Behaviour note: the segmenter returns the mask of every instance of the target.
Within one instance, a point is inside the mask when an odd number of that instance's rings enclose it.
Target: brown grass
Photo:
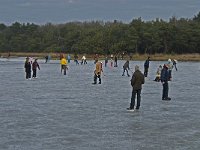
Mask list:
[[[146,54],[142,55],[138,54],[134,54],[133,56],[132,54],[132,60],[145,60],[149,55],[150,57],[150,59],[154,61],[162,61],[170,59],[175,59],[179,61],[200,61],[200,54],[180,54],[182,55],[174,54],[160,54],[148,55]],[[43,58],[47,55],[50,53],[29,53],[20,52],[16,53],[12,52],[14,53],[10,53],[10,57],[32,57]],[[51,53],[50,54],[52,58],[53,59],[59,59],[60,53]],[[0,56],[3,57],[8,57],[8,53],[0,53]],[[90,60],[92,59],[93,61],[93,55],[86,55],[87,59]],[[103,55],[101,55],[100,58],[101,59],[103,60],[106,57]],[[80,60],[83,55],[81,54],[80,54],[79,57]],[[124,59],[129,59],[129,57],[127,56],[125,56]],[[71,59],[73,59],[73,55],[71,55]],[[64,55],[67,56],[67,54]]]

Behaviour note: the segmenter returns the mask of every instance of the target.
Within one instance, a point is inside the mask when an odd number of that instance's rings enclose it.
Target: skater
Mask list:
[[[66,70],[68,70],[67,64],[67,60],[63,57],[60,62],[61,64],[61,73],[62,75],[62,70],[64,70],[64,75],[66,75]]]
[[[69,53],[67,57],[68,63],[70,63],[71,57]]]
[[[37,67],[40,71],[40,67],[37,61],[37,59],[35,59],[32,65],[33,74],[32,78],[37,78],[36,75],[37,71]]]
[[[168,64],[164,64],[163,68],[161,72],[161,82],[163,86],[162,96],[162,100],[171,100],[170,96],[169,98],[168,95],[169,88],[168,85],[168,81],[169,81],[171,77],[168,69]]]
[[[97,84],[97,77],[99,80],[99,84],[101,84],[101,72],[103,72],[102,65],[102,63],[98,61],[96,63],[96,67],[94,73],[94,83],[92,84]]]
[[[139,69],[139,66],[136,65],[135,68],[135,72],[134,72],[131,80],[132,90],[132,94],[130,106],[131,107],[127,108],[127,110],[134,111],[135,103],[135,99],[137,93],[137,101],[136,110],[139,110],[140,107],[141,97],[142,84],[144,84],[145,80],[144,81],[144,76]]]
[[[114,63],[114,67],[117,67],[117,56],[115,54]]]
[[[49,57],[48,55],[46,56],[45,57],[45,63],[49,62],[48,61]]]
[[[7,59],[10,59],[11,55],[9,51],[8,54]]]
[[[178,71],[176,64],[177,64],[177,60],[173,59],[172,61],[173,63],[174,68],[175,66],[176,71]]]
[[[111,57],[110,62],[110,66],[113,67],[113,59]]]
[[[161,74],[162,66],[160,65],[157,70],[156,75],[156,77],[154,81],[159,82],[160,82],[160,78]]]
[[[130,76],[128,72],[129,69],[130,71],[129,64],[129,60],[127,60],[123,66],[123,72],[122,76],[124,76],[125,70],[127,73],[128,78]]]
[[[144,76],[147,77],[148,76],[148,72],[149,66],[150,57],[148,57],[144,64]]]
[[[172,59],[168,59],[168,64],[167,64],[169,72],[169,76],[172,77],[172,74],[173,64],[171,60]]]
[[[87,57],[83,56],[81,61],[81,65],[84,64],[84,65],[87,64],[86,58]]]
[[[79,65],[78,59],[78,55],[76,53],[74,56],[74,62],[77,64],[75,65]]]
[[[27,57],[25,62],[24,69],[25,67],[26,77],[27,81],[29,79],[31,79],[31,64],[29,60],[29,57]]]
[[[107,67],[108,59],[108,57],[106,55],[105,62],[105,67]]]

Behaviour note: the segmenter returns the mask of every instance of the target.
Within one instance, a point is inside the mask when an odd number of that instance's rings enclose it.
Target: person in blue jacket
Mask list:
[[[168,96],[169,86],[168,85],[168,81],[172,79],[171,78],[169,71],[167,63],[166,65],[165,63],[161,72],[161,82],[163,86],[162,96],[162,100],[171,100],[170,96],[169,98]]]

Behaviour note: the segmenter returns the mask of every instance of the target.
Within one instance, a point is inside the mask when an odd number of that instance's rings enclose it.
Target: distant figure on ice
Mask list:
[[[79,65],[78,59],[78,55],[76,53],[74,56],[74,62],[77,64],[75,65]]]
[[[128,78],[130,76],[128,72],[129,69],[130,71],[129,64],[129,60],[127,60],[123,66],[123,72],[122,76],[124,76],[125,70],[127,73]]]
[[[85,56],[83,56],[81,61],[81,65],[84,64],[84,65],[87,64],[87,61]]]
[[[12,56],[11,55],[10,52],[8,52],[7,60],[8,59]]]
[[[150,57],[148,57],[144,64],[144,76],[147,77],[148,75],[148,71],[149,67]]]
[[[69,53],[67,57],[68,63],[70,63],[71,57]]]
[[[64,70],[64,75],[66,75],[66,70],[68,69],[67,66],[67,62],[66,58],[63,57],[60,62],[61,64],[61,73],[62,75],[62,70]]]
[[[168,64],[167,65],[169,73],[169,76],[172,77],[173,62],[170,60],[172,59],[168,59]]]
[[[103,72],[102,63],[98,61],[97,60],[96,65],[94,72],[94,83],[92,84],[97,84],[97,77],[99,80],[99,84],[101,84],[101,72]]]
[[[174,68],[175,66],[176,71],[178,71],[176,64],[177,64],[177,60],[175,59],[172,60],[173,64]]]
[[[157,70],[156,75],[156,77],[154,81],[159,82],[160,82],[161,73],[162,69],[162,66],[160,65]]]
[[[107,67],[108,59],[107,55],[105,58],[105,67]]]
[[[117,64],[117,56],[115,54],[114,61],[114,67],[115,67],[119,66]]]
[[[168,95],[169,87],[168,86],[168,82],[171,78],[168,68],[168,64],[164,64],[163,68],[161,72],[161,82],[163,86],[162,96],[162,100],[171,100],[170,96],[169,98]]]
[[[49,58],[49,56],[47,54],[45,57],[45,63],[47,63]]]
[[[127,110],[134,111],[135,101],[136,93],[137,95],[137,101],[136,110],[139,110],[140,107],[141,97],[142,84],[144,84],[145,80],[144,81],[144,76],[139,69],[139,66],[136,65],[135,68],[135,72],[134,72],[131,80],[132,90],[132,94],[130,106],[131,107],[127,108]]]
[[[32,78],[38,78],[36,77],[37,71],[37,67],[40,71],[40,67],[37,61],[37,59],[35,59],[32,65],[33,74]]]
[[[31,64],[29,60],[29,57],[27,57],[24,65],[25,70],[26,74],[26,79],[31,79]]]
[[[110,62],[110,66],[113,67],[113,59],[111,57]]]

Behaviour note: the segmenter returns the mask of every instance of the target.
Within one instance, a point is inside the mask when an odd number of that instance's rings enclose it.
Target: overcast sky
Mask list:
[[[195,16],[200,10],[200,0],[0,0],[0,23],[11,24],[16,21],[22,23],[28,23],[44,24],[48,22],[55,23],[55,24],[64,23],[72,21],[88,21],[97,20],[110,21],[117,20],[125,22],[130,22],[132,19],[140,17],[145,21],[152,20],[156,18],[161,18],[167,21],[170,17],[175,16],[178,18],[184,17],[185,18],[191,18]]]

